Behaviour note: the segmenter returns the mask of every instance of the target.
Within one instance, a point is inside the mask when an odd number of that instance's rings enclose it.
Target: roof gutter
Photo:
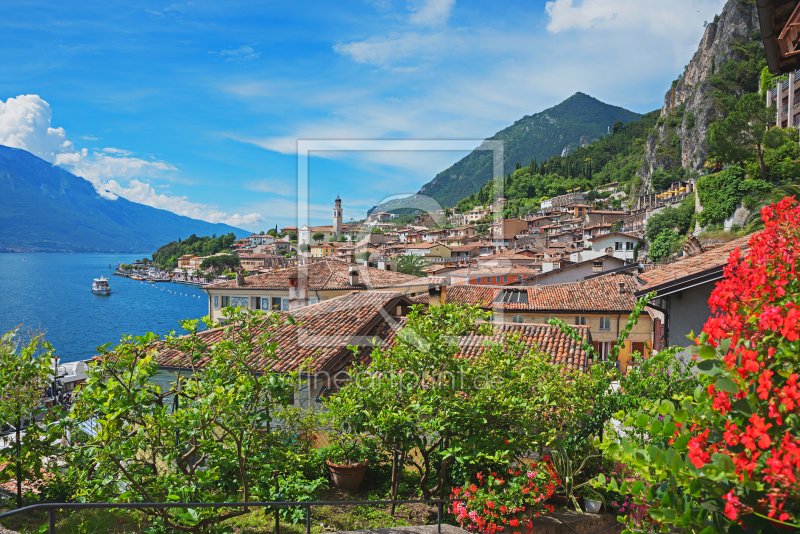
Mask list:
[[[770,74],[780,74],[780,61],[778,55],[777,36],[775,35],[773,19],[773,0],[757,0],[757,6],[763,43]]]

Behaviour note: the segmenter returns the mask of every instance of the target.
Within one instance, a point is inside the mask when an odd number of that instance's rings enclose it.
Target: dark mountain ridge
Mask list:
[[[518,162],[527,166],[534,157],[538,162],[559,154],[567,154],[582,146],[585,137],[589,143],[607,134],[616,121],[628,122],[641,119],[641,114],[606,104],[584,93],[578,92],[556,106],[521,119],[488,139],[504,141],[504,173],[513,172]],[[433,198],[443,206],[452,206],[477,191],[492,178],[492,156],[490,151],[476,150],[436,176],[432,181],[421,187],[419,193]]]
[[[111,200],[100,197],[90,182],[23,150],[0,146],[0,251],[83,252],[122,252],[129,253],[152,252],[165,243],[194,234],[203,235],[235,233],[239,237],[250,235],[247,231],[223,224],[215,224],[190,218],[120,198]]]

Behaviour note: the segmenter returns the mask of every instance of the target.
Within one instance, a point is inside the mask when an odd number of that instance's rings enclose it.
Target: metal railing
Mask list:
[[[441,533],[441,528],[443,516],[443,504],[448,503],[465,501],[467,499],[420,499],[412,500],[349,501],[317,501],[295,502],[239,502],[217,503],[40,503],[13,510],[0,515],[0,519],[2,519],[23,513],[41,510],[48,510],[48,534],[56,534],[55,521],[55,510],[60,509],[125,509],[164,508],[246,508],[272,507],[276,508],[293,506],[306,507],[306,534],[311,534],[311,506],[355,506],[423,503],[424,504],[437,504],[437,532]]]
[[[414,500],[328,501],[284,502],[246,502],[210,503],[39,503],[0,514],[0,519],[2,519],[23,513],[41,510],[48,510],[48,534],[56,534],[55,521],[55,512],[59,509],[131,509],[154,508],[252,508],[265,507],[276,508],[293,506],[306,507],[306,534],[311,534],[311,506],[355,506],[405,504],[411,504],[420,503],[437,505],[437,532],[441,534],[444,504],[449,503],[466,501],[466,499],[418,499]],[[579,534],[576,530],[553,512],[549,512],[552,516],[574,533]],[[619,527],[619,523],[614,523],[592,534],[599,534],[615,527]],[[281,531],[276,522],[276,532]]]

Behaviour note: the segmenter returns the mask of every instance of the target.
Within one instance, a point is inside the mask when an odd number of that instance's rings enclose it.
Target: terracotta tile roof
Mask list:
[[[505,252],[482,256],[479,258],[481,261],[498,259],[528,260],[533,261],[533,256],[526,254],[522,254],[512,251],[507,251]]]
[[[522,275],[533,274],[538,274],[541,272],[526,265],[508,265],[506,266],[483,266],[476,268],[466,268],[450,272],[451,275],[463,275],[478,276],[500,274],[518,274]]]
[[[258,253],[252,253],[248,254],[239,254],[239,258],[244,260],[251,259],[285,259],[285,257],[281,255],[277,255]]]
[[[323,261],[315,262],[309,265],[297,266],[275,270],[269,273],[245,277],[243,287],[236,287],[235,280],[221,282],[205,286],[204,289],[230,289],[234,290],[255,289],[270,289],[289,290],[289,276],[307,276],[309,290],[390,288],[410,282],[418,278],[412,276],[365,266],[358,266],[359,272],[359,283],[354,286],[350,284],[349,269],[353,264],[326,257]]]
[[[656,264],[649,264],[645,263],[647,264],[640,264],[640,269],[642,273],[647,272],[664,267],[664,265]]]
[[[41,486],[49,479],[53,477],[52,473],[46,471],[44,467],[39,470],[39,477],[32,480],[30,478],[30,473],[26,472],[21,484],[23,496],[27,492],[31,492],[39,495]],[[17,482],[16,478],[12,478],[0,484],[0,497],[4,493],[9,496],[17,496]],[[5,463],[0,463],[0,470],[3,470],[9,464]],[[6,532],[0,524],[0,533]]]
[[[404,283],[398,284],[392,286],[393,288],[410,287],[425,285],[436,283],[432,281],[432,278],[426,275],[421,277],[411,276],[412,280]]]
[[[480,249],[482,247],[478,244],[471,243],[463,245],[451,247],[450,248],[452,252],[468,252]]]
[[[449,247],[438,242],[434,241],[435,242],[423,242],[406,245],[406,249],[423,249],[430,248],[436,246],[442,246],[449,249]]]
[[[639,241],[645,241],[641,238],[630,234],[614,231],[605,234],[599,235],[595,237],[590,238],[589,241],[593,241],[597,239],[604,238],[609,237],[607,236],[617,235],[625,237]]]
[[[639,290],[641,294],[668,286],[673,283],[688,279],[713,269],[721,269],[727,262],[731,251],[738,247],[744,252],[749,250],[749,240],[751,236],[745,236],[733,240],[718,247],[696,255],[641,273],[637,278],[640,283]]]
[[[470,358],[474,358],[486,349],[488,343],[501,343],[507,334],[519,334],[521,342],[530,349],[538,348],[542,353],[550,355],[550,363],[564,365],[568,368],[586,370],[587,366],[587,355],[578,342],[562,333],[559,328],[545,324],[506,323],[493,325],[493,334],[488,336],[472,332],[458,338],[458,345],[461,350],[459,356]],[[589,326],[573,326],[582,335],[582,339],[591,342],[591,334]],[[387,346],[392,346],[394,342],[393,331],[391,337],[387,342]],[[405,318],[401,318],[400,323],[405,325]]]
[[[446,303],[477,305],[487,309],[538,312],[631,312],[637,301],[634,295],[637,287],[632,275],[609,275],[572,283],[511,288],[499,286],[459,284],[447,287],[445,299]],[[499,294],[505,291],[523,291],[528,293],[528,302],[495,302]],[[620,294],[619,285],[621,281],[624,285],[624,292]]]
[[[550,355],[550,362],[554,364],[563,364],[569,368],[586,370],[587,364],[587,355],[580,345],[571,338],[562,333],[560,329],[551,325],[533,324],[504,324],[495,326],[495,334],[491,336],[482,336],[475,334],[464,336],[459,339],[459,346],[465,355],[469,357],[482,351],[487,341],[496,343],[501,342],[505,334],[519,334],[522,342],[532,349],[536,346],[543,353]],[[575,327],[585,340],[590,341],[590,327]]]
[[[282,320],[290,315],[295,319],[296,324],[278,324],[267,330],[273,335],[272,342],[278,343],[276,359],[267,359],[257,347],[248,358],[248,363],[260,369],[283,373],[295,371],[309,358],[314,372],[335,370],[350,357],[351,353],[346,346],[356,344],[362,345],[371,343],[376,331],[389,332],[394,328],[399,328],[399,323],[391,316],[399,304],[412,305],[411,301],[400,293],[392,292],[354,292],[289,312],[278,312]],[[171,368],[184,368],[188,366],[188,361],[182,352],[172,349],[166,349],[161,342],[157,347],[156,362],[161,366]],[[222,341],[225,335],[225,328],[217,328],[201,332],[199,336],[203,342],[209,345]],[[206,364],[208,359],[197,362],[200,367]]]

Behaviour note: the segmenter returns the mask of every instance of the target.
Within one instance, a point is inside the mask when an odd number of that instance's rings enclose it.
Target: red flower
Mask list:
[[[740,504],[739,499],[733,495],[733,489],[727,494],[722,497],[726,501],[725,510],[725,514],[727,518],[734,521],[737,517],[739,512],[738,507]]]

